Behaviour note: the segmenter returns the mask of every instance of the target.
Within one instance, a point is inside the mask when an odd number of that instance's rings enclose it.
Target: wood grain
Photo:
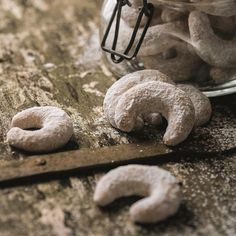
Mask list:
[[[74,121],[75,135],[69,144],[62,150],[58,153],[83,148],[95,148],[147,141],[161,141],[165,126],[159,128],[147,127],[143,132],[129,135],[114,130],[103,117],[102,106],[103,98],[108,87],[116,80],[101,59],[98,36],[99,12],[101,1],[91,0],[49,0],[0,0],[0,158],[0,165],[4,166],[11,161],[24,160],[31,154],[10,148],[5,140],[11,119],[17,112],[29,107],[43,105],[54,105],[65,109]],[[97,181],[107,171],[83,172],[74,177],[48,181],[43,180],[36,183],[29,182],[24,185],[0,190],[0,235],[7,236],[38,236],[53,235],[64,236],[103,235],[114,236],[127,235],[132,236],[181,235],[235,235],[236,203],[236,167],[235,150],[227,154],[218,154],[213,157],[193,155],[191,151],[199,151],[204,150],[220,152],[234,148],[236,143],[236,116],[235,111],[236,95],[212,99],[214,113],[213,118],[207,126],[197,129],[186,142],[178,148],[189,151],[190,155],[177,157],[178,161],[174,159],[159,165],[175,174],[183,184],[183,203],[177,215],[166,221],[158,224],[145,226],[132,224],[129,219],[128,210],[129,206],[136,198],[123,199],[104,209],[97,208],[92,201],[93,192]]]

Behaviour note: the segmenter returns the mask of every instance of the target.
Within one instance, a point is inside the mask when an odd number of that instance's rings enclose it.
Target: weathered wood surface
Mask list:
[[[115,80],[107,68],[100,59],[101,55],[97,50],[98,46],[97,33],[101,1],[91,0],[86,1],[80,0],[0,0],[0,152],[0,165],[9,161],[26,158],[28,154],[10,148],[4,141],[13,115],[20,110],[37,105],[53,105],[61,107],[69,113],[74,121],[75,135],[72,141],[67,145],[63,151],[86,147],[99,147],[156,138],[161,137],[149,127],[141,134],[126,135],[112,129],[103,118],[101,105],[106,90]],[[127,235],[131,236],[160,235],[236,235],[236,162],[235,151],[229,154],[218,154],[213,157],[192,155],[184,156],[181,160],[158,164],[174,173],[183,183],[183,203],[177,215],[162,223],[146,226],[136,225],[130,222],[128,212],[129,206],[136,198],[123,199],[104,209],[97,208],[92,201],[92,197],[96,182],[105,171],[100,171],[78,174],[77,177],[65,178],[48,182],[41,182],[0,190],[0,236],[25,236],[56,235],[60,236],[87,235],[105,235],[114,236]],[[192,147],[201,149],[205,142],[209,149],[218,150],[227,149],[235,147],[236,113],[235,115],[236,95],[213,99],[214,115],[210,124],[206,127],[198,129],[183,147]]]

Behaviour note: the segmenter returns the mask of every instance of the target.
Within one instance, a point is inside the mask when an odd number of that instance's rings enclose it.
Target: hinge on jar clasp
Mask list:
[[[119,35],[120,23],[122,8],[126,5],[127,5],[131,7],[133,5],[128,1],[130,0],[117,0],[117,2],[106,30],[102,41],[101,46],[104,51],[109,53],[111,54],[111,58],[114,63],[119,63],[126,59],[127,60],[131,60],[136,57],[138,53],[144,39],[147,31],[152,19],[154,10],[154,6],[150,3],[147,3],[147,0],[143,0],[143,5],[140,9],[140,10],[130,41],[127,46],[123,53],[117,52],[116,49],[118,39]],[[142,19],[144,15],[147,17],[147,20],[142,32],[142,33],[133,52],[133,54],[129,55],[131,49],[133,48],[141,22]],[[116,17],[116,21],[114,37],[112,45],[111,49],[106,47],[106,42],[113,24],[113,23]]]

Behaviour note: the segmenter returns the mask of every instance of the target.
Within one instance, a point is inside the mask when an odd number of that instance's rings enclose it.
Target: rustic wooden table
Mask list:
[[[189,154],[179,154],[177,161],[173,156],[173,161],[157,160],[156,164],[169,170],[183,182],[183,203],[177,215],[159,224],[146,226],[133,224],[129,219],[128,208],[137,198],[120,199],[105,209],[100,209],[93,203],[92,198],[96,182],[106,171],[102,170],[96,170],[80,173],[76,176],[56,180],[40,181],[0,189],[0,236],[36,236],[55,235],[59,236],[86,235],[118,236],[125,235],[129,236],[162,235],[206,235],[210,236],[225,235],[231,236],[236,235],[236,154],[234,150],[236,143],[236,116],[235,112],[236,96],[232,95],[222,98],[212,99],[214,114],[212,120],[208,126],[197,129],[187,141],[178,149],[187,150]],[[75,135],[70,143],[62,151],[87,147],[91,148],[116,145],[147,140],[159,140],[163,132],[163,128],[157,131],[152,128],[148,128],[140,134],[125,135],[115,130],[109,126],[103,116],[102,109],[102,104],[105,92],[115,79],[101,60],[101,54],[98,50],[98,34],[99,12],[101,1],[91,0],[84,1],[80,0],[0,0],[0,154],[0,166],[6,163],[26,158],[29,154],[12,149],[4,142],[12,118],[17,112],[29,107],[41,105],[53,105],[65,109],[74,120]],[[196,154],[197,151],[206,152],[218,151],[216,155]]]

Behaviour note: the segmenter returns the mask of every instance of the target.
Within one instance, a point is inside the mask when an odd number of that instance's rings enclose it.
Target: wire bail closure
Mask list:
[[[128,1],[130,0],[117,0],[117,2],[112,14],[111,18],[109,22],[102,41],[101,46],[104,51],[111,54],[111,58],[114,63],[119,63],[126,59],[127,60],[131,60],[136,57],[142,44],[145,37],[147,31],[150,25],[153,15],[154,10],[154,6],[150,3],[147,3],[147,0],[143,0],[143,5],[140,9],[140,13],[139,14],[129,43],[124,52],[122,53],[116,51],[116,48],[119,35],[120,23],[122,8],[123,7],[127,5],[130,7],[133,5]],[[138,31],[141,24],[142,19],[146,15],[147,19],[145,26],[143,27],[143,31],[140,37],[132,55],[129,55],[130,50],[133,48],[137,34]],[[114,39],[112,44],[112,48],[110,49],[106,47],[106,42],[108,37],[115,18],[116,18],[116,23],[115,28]]]

